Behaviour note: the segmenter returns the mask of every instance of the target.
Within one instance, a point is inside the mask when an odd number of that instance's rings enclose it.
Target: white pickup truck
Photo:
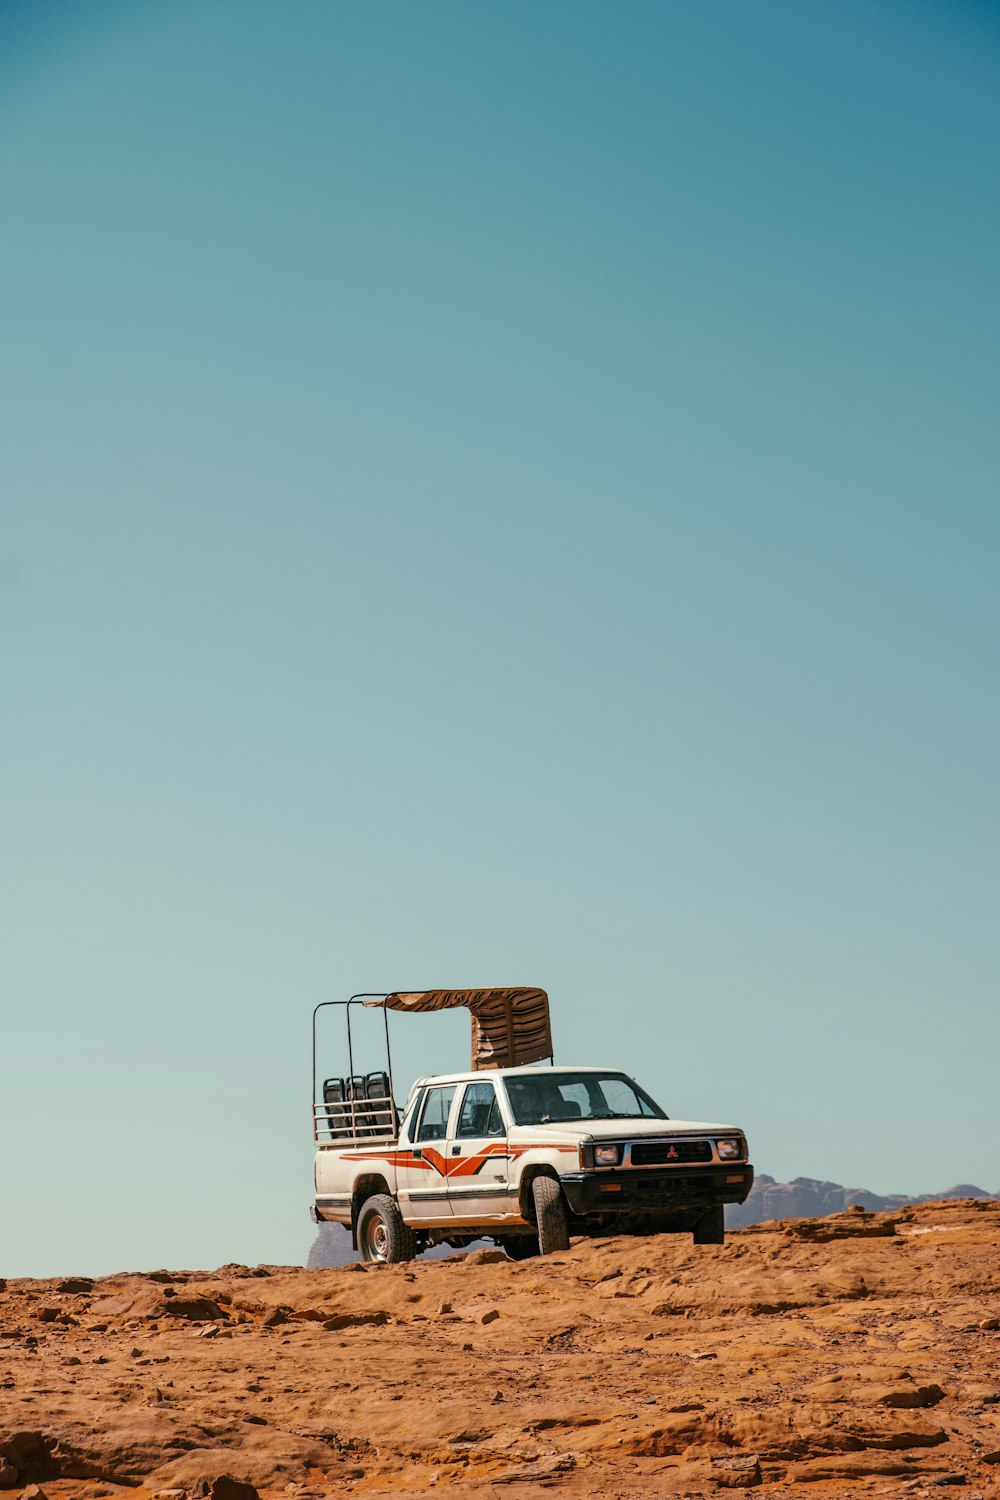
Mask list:
[[[390,1071],[324,1080],[322,1101],[314,1106],[316,1221],[343,1224],[365,1260],[388,1263],[409,1260],[433,1243],[460,1247],[488,1235],[514,1259],[568,1249],[571,1234],[691,1232],[696,1244],[722,1244],[724,1235],[723,1205],[744,1202],[754,1181],[745,1136],[736,1126],[671,1120],[643,1088],[622,1072],[607,1068],[530,1065],[484,1069],[422,1078],[414,1084],[400,1116],[393,1100]],[[521,991],[425,992],[429,994],[495,995]]]

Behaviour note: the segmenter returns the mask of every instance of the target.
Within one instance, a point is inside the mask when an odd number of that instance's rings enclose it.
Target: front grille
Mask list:
[[[706,1196],[713,1196],[714,1183],[711,1176],[683,1175],[672,1175],[662,1178],[644,1176],[634,1181],[634,1192],[636,1197],[640,1199],[648,1198],[693,1201]]]
[[[712,1147],[710,1141],[698,1140],[679,1140],[648,1143],[633,1143],[631,1150],[631,1162],[633,1166],[650,1166],[676,1163],[710,1162],[712,1158]]]

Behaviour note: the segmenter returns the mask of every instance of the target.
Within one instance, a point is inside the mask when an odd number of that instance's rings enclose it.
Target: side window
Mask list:
[[[506,1133],[506,1128],[500,1108],[498,1099],[494,1093],[493,1100],[488,1118],[486,1134],[490,1137],[504,1137]]]
[[[428,1088],[416,1138],[418,1142],[444,1139],[446,1137],[448,1120],[457,1085]]]
[[[406,1109],[400,1127],[401,1131],[405,1129],[409,1139],[413,1140],[413,1131],[420,1114],[424,1098],[425,1091],[421,1089],[412,1103],[412,1107]]]
[[[459,1138],[482,1138],[491,1134],[504,1133],[493,1083],[477,1082],[466,1086],[458,1123],[457,1134]],[[500,1125],[500,1130],[491,1129],[491,1123]]]

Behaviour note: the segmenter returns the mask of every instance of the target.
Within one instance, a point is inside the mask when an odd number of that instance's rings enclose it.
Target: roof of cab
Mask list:
[[[618,1074],[625,1077],[630,1077],[622,1069],[589,1065],[525,1065],[514,1068],[490,1069],[458,1072],[438,1075],[426,1075],[415,1080],[413,1087],[429,1085],[444,1085],[464,1082],[485,1081],[497,1076],[501,1078],[531,1076],[549,1077],[563,1073]]]

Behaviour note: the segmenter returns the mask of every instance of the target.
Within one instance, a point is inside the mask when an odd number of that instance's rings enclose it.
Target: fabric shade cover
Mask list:
[[[463,1007],[470,1009],[472,1020],[472,1069],[479,1070],[517,1066],[542,1060],[553,1056],[547,993],[542,989],[525,987],[463,990],[438,990],[389,994],[382,1003],[387,1009],[416,1013]]]

